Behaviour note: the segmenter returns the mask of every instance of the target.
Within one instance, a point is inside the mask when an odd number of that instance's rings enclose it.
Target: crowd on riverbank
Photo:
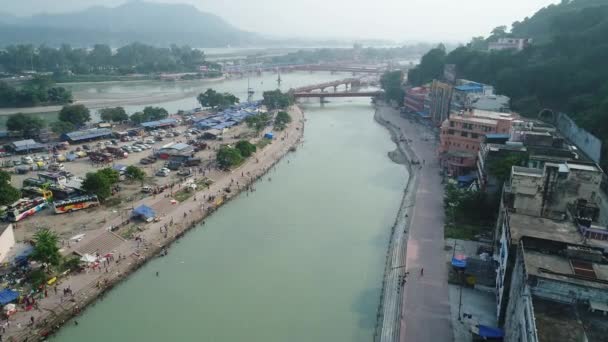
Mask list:
[[[287,128],[276,136],[274,142],[257,153],[237,169],[224,173],[210,186],[178,205],[173,205],[168,197],[148,198],[141,202],[149,204],[155,203],[162,213],[158,221],[148,224],[145,230],[135,236],[135,239],[122,242],[112,250],[112,260],[107,260],[102,267],[70,277],[57,285],[60,290],[71,289],[68,294],[61,295],[50,291],[38,301],[38,309],[27,312],[20,312],[12,316],[10,325],[6,326],[4,335],[12,337],[16,340],[34,340],[41,339],[64,324],[70,317],[77,314],[85,307],[151,258],[160,254],[165,254],[169,245],[199,223],[216,210],[219,205],[233,198],[242,191],[254,191],[254,182],[261,179],[285,154],[294,149],[301,141],[304,129],[304,116],[301,110],[294,106],[289,111],[293,121]],[[91,240],[97,239],[102,240],[113,233],[101,229],[87,238]],[[209,202],[211,198],[223,198],[222,202]]]

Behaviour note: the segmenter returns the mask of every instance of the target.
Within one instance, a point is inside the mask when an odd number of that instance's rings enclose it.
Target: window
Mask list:
[[[461,131],[461,136],[464,137],[468,137],[468,133],[463,131],[462,133]]]
[[[476,133],[471,133],[471,138],[476,139],[478,139],[479,135]]]
[[[455,126],[453,121],[448,122],[450,123],[450,127],[454,127]]]
[[[455,131],[451,129],[449,129],[448,132],[449,135],[454,135]]]

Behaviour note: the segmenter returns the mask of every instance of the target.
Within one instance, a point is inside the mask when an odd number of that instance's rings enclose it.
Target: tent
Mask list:
[[[8,289],[3,289],[5,290],[0,291],[0,305],[4,305],[9,303],[15,300],[19,297],[19,292]]]
[[[481,337],[488,340],[502,340],[504,336],[504,332],[502,329],[490,327],[481,324],[471,327],[471,331]]]
[[[156,215],[155,211],[150,207],[145,205],[140,205],[140,206],[134,209],[133,212],[133,216],[135,216],[139,217],[148,222],[152,220]]]
[[[96,261],[97,259],[96,257],[90,254],[84,254],[81,258],[80,260],[87,263],[92,263]]]
[[[264,134],[264,138],[272,140],[274,138],[274,134],[271,132],[266,133]]]

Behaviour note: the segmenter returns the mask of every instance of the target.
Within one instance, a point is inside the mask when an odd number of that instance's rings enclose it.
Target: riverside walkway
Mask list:
[[[408,235],[403,266],[407,275],[402,289],[394,284],[387,283],[385,296],[394,300],[401,300],[400,306],[387,302],[385,311],[397,308],[400,313],[396,327],[385,320],[394,316],[384,314],[385,319],[384,326],[388,326],[388,332],[383,328],[381,341],[415,341],[419,342],[452,341],[453,337],[451,326],[446,264],[444,254],[444,232],[443,191],[436,154],[436,144],[434,136],[426,129],[421,129],[420,125],[401,116],[399,112],[388,107],[380,107],[379,112],[380,118],[390,122],[392,126],[398,128],[404,137],[411,140],[409,146],[421,162],[416,177],[417,186],[409,226],[404,222],[395,229],[407,230]],[[420,272],[424,269],[423,276]]]

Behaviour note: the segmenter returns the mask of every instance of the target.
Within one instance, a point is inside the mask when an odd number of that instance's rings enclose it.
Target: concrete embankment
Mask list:
[[[34,341],[41,340],[58,329],[71,318],[79,314],[83,308],[94,303],[117,284],[156,256],[191,229],[198,226],[201,221],[203,225],[206,218],[218,209],[213,207],[203,211],[200,206],[203,203],[199,195],[199,202],[194,198],[189,199],[174,207],[174,211],[157,223],[151,224],[143,234],[148,234],[148,238],[144,248],[139,249],[111,267],[111,272],[104,273],[100,272],[98,277],[88,283],[71,297],[61,301],[58,305],[50,307],[41,305],[43,311],[37,315],[35,327],[16,330],[16,321],[10,322],[13,327],[4,337],[12,337],[14,341]],[[297,107],[291,107],[290,112],[294,120],[284,133],[283,131],[273,144],[261,151],[236,170],[229,173],[212,185],[210,189],[200,191],[200,195],[223,193],[224,199],[222,205],[235,198],[243,191],[249,191],[253,185],[269,171],[288,153],[301,143],[304,131],[304,116],[302,110]],[[230,185],[231,177],[237,178],[240,174],[251,174],[239,187],[231,187],[232,191],[224,193],[225,185]],[[163,237],[158,228],[170,220],[174,222],[171,226],[171,234]],[[133,241],[126,241],[124,248],[133,248]],[[30,319],[24,312],[18,319]]]
[[[407,137],[402,136],[400,130],[385,118],[383,104],[376,107],[374,119],[388,130],[397,147],[395,151],[389,152],[389,157],[396,163],[404,164],[409,175],[407,183],[405,184],[403,197],[391,232],[388,244],[381,294],[377,315],[377,322],[373,341],[390,342],[398,340],[401,317],[401,308],[403,300],[403,288],[406,272],[405,258],[406,254],[407,234],[414,205],[418,182],[419,162],[417,156],[408,143]]]

